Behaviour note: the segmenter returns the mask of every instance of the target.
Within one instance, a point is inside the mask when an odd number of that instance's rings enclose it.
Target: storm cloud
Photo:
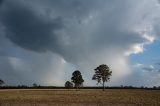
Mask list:
[[[92,85],[90,79],[94,71],[92,70],[98,65],[104,63],[109,65],[113,71],[113,76],[111,84],[115,85],[122,82],[124,77],[132,73],[128,63],[127,62],[127,58],[132,54],[142,53],[144,49],[144,45],[152,43],[159,37],[158,26],[156,23],[160,15],[156,15],[160,8],[155,6],[159,2],[155,0],[144,1],[146,0],[139,1],[117,0],[110,1],[108,0],[89,0],[85,1],[79,0],[45,0],[30,0],[26,1],[20,0],[13,0],[15,1],[6,0],[1,4],[0,13],[0,28],[1,37],[0,41],[5,41],[1,43],[5,46],[0,46],[0,55],[8,61],[8,63],[1,63],[12,66],[9,70],[17,75],[12,74],[12,77],[21,76],[22,82],[30,83],[33,81],[45,84],[51,84],[62,78],[60,86],[64,81],[64,77],[69,75],[76,68],[82,70],[87,84]],[[7,80],[8,74],[3,74],[4,79],[11,83],[11,80]],[[52,72],[55,79],[50,76],[48,80],[45,80]],[[44,77],[43,82],[38,76]],[[70,67],[69,69],[65,69],[66,66]],[[55,77],[59,74],[59,78]],[[7,70],[6,67],[1,67],[3,68]]]
[[[56,45],[56,36],[54,31],[62,28],[63,26],[61,21],[62,21],[60,17],[54,18],[56,19],[51,19],[47,18],[42,15],[37,13],[28,7],[21,3],[22,4],[11,2],[10,4],[10,2],[6,4],[5,4],[3,9],[2,7],[1,18],[2,24],[4,24],[6,28],[6,37],[8,38],[17,45],[22,47],[23,48],[40,52],[49,50],[55,47],[50,47],[50,45]]]

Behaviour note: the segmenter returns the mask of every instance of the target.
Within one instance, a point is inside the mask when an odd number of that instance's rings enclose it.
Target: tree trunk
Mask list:
[[[104,80],[103,83],[103,92],[105,89]]]

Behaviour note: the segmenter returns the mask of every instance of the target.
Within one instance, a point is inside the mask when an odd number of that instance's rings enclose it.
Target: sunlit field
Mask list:
[[[26,89],[20,90],[14,89],[12,90],[0,90],[0,106],[112,106],[136,106],[134,105],[141,106],[160,106],[160,91],[158,90],[127,90],[121,89],[123,90],[114,89],[116,90],[110,89],[104,91],[100,90],[64,90],[63,88],[63,90],[37,89],[32,89],[30,90]]]

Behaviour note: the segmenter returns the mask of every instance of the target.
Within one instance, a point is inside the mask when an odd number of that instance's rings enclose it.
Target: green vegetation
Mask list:
[[[93,76],[92,80],[96,80],[98,83],[97,84],[101,83],[102,81],[103,88],[103,92],[105,88],[105,82],[109,81],[110,79],[111,74],[112,76],[112,71],[110,71],[110,69],[107,65],[103,64],[99,66],[95,69],[95,74]]]
[[[83,79],[80,71],[78,70],[74,71],[72,74],[72,78],[71,79],[74,84],[74,85],[78,90],[78,88],[83,86],[84,79],[83,81]]]
[[[72,88],[73,88],[73,83],[69,81],[66,81],[65,86],[67,89]]]

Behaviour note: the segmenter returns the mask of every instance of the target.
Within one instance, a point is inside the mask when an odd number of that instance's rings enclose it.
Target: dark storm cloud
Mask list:
[[[5,4],[1,11],[1,21],[4,26],[5,26],[6,30],[6,37],[8,38],[17,45],[23,48],[35,51],[39,51],[40,52],[50,50],[54,50],[57,45],[56,44],[56,36],[55,32],[56,30],[60,30],[63,26],[62,23],[62,19],[59,17],[58,17],[54,19],[49,19],[49,18],[37,13],[30,8],[23,4],[13,2],[9,3],[11,2]],[[52,48],[51,46],[52,44]]]
[[[137,33],[132,32],[128,32],[119,30],[119,26],[116,24],[121,24],[119,20],[122,20],[128,11],[120,6],[124,3],[116,2],[103,1],[99,2],[95,0],[91,1],[86,1],[86,2],[79,0],[71,0],[67,1],[63,0],[59,1],[57,0],[53,1],[49,0],[45,1],[45,2],[41,0],[39,4],[44,5],[40,7],[36,6],[37,2],[36,0],[32,1],[27,1],[28,5],[18,0],[14,1],[9,1],[5,4],[3,10],[2,8],[2,13],[1,20],[6,29],[6,36],[13,42],[17,45],[23,48],[31,50],[40,52],[45,51],[52,51],[57,53],[61,55],[66,59],[70,61],[74,62],[82,58],[75,54],[80,53],[80,52],[85,55],[86,49],[90,50],[94,48],[105,48],[106,46],[110,47],[111,46],[115,46],[119,48],[118,45],[124,45],[124,49],[128,49],[132,43],[138,43],[143,42],[144,39],[139,37]],[[83,25],[83,21],[88,18],[89,18],[89,14],[96,12],[100,12],[98,9],[100,5],[102,6],[106,3],[108,7],[112,7],[114,2],[117,7],[113,7],[113,13],[106,9],[106,13],[111,15],[107,15],[99,14],[99,18],[92,23],[96,23],[97,20],[101,22],[92,26],[98,26],[93,35],[88,35],[85,33],[80,32],[80,29],[84,31]],[[62,25],[65,24],[67,23],[66,27],[70,26],[70,29],[66,29],[67,31],[65,35],[57,34],[57,30],[61,30],[65,27]],[[43,8],[49,8],[43,13],[38,12]],[[121,12],[115,14],[119,9],[125,11],[123,14]],[[65,45],[65,41],[68,41],[71,45]],[[47,15],[54,15],[54,19]],[[39,8],[40,10],[36,12],[35,8]],[[75,29],[79,25],[79,31]],[[63,19],[68,20],[64,23],[63,23]],[[91,39],[88,41],[85,39],[87,38]],[[68,25],[67,21],[71,22]],[[107,20],[107,23],[103,23]],[[85,28],[89,30],[89,27]],[[109,5],[112,3],[112,6]]]
[[[99,2],[95,1],[91,2],[89,1],[83,2],[79,0],[76,1],[72,0],[68,1],[62,0],[61,1],[57,0],[53,1],[49,0],[45,1],[40,0],[37,6],[37,0],[25,2],[18,0],[14,0],[16,1],[7,1],[3,7],[1,11],[1,21],[5,28],[6,32],[6,37],[10,39],[13,43],[25,49],[26,49],[39,52],[51,51],[57,53],[61,55],[66,59],[73,62],[76,61],[82,57],[77,56],[76,54],[81,51],[81,53],[83,53],[85,49],[82,48],[87,44],[84,41],[85,39],[86,34],[82,35],[81,36],[81,32],[74,31],[76,26],[71,27],[73,31],[73,33],[71,32],[72,34],[65,35],[57,34],[57,30],[58,31],[64,28],[63,24],[63,18],[69,19],[73,25],[74,23],[75,25],[74,19],[78,22],[82,20],[88,15],[90,11],[95,9],[99,3]],[[66,47],[64,43],[65,42],[65,38],[72,38],[67,41],[73,44]],[[39,11],[42,10],[40,9],[44,10],[44,14]],[[48,15],[53,15],[54,18],[52,18]],[[52,10],[55,13],[51,14]],[[39,9],[41,10],[36,10],[37,8]],[[42,9],[43,8],[47,8],[48,9]],[[79,22],[77,25],[79,25],[80,26]],[[80,42],[84,42],[84,43],[83,44]],[[79,48],[76,47],[79,46]],[[80,37],[83,36],[85,37]],[[75,54],[76,56],[73,55]]]
[[[0,0],[0,7],[1,5],[2,4],[4,0]]]
[[[1,5],[3,1],[4,0],[0,0],[0,7]]]
[[[134,46],[138,44],[143,44],[149,41],[140,33],[142,32],[147,23],[142,21],[150,15],[144,16],[147,7],[149,6],[144,4],[151,4],[151,2],[148,3],[144,0],[141,1],[137,0],[132,1],[124,0],[78,0],[5,0],[2,5],[0,11],[0,18],[2,29],[0,26],[0,34],[4,37],[0,36],[0,56],[5,57],[9,62],[3,63],[3,59],[0,58],[0,63],[4,64],[8,64],[11,69],[7,69],[7,66],[2,68],[8,70],[12,70],[13,76],[21,76],[22,81],[28,80],[32,83],[35,79],[37,81],[42,79],[47,83],[55,78],[58,79],[63,79],[64,64],[73,64],[85,73],[86,79],[90,77],[91,73],[90,70],[99,64],[104,63],[109,64],[113,70],[115,79],[118,83],[117,78],[115,74],[121,76],[122,74],[129,73],[128,69],[127,57],[123,55],[128,52],[135,53],[133,52],[139,53],[141,48]],[[8,71],[3,73],[5,73],[3,78],[7,79]],[[5,34],[1,34],[2,30]],[[114,65],[118,63],[118,67]],[[60,72],[59,76],[58,76],[57,72]],[[50,51],[52,52],[45,52]]]

